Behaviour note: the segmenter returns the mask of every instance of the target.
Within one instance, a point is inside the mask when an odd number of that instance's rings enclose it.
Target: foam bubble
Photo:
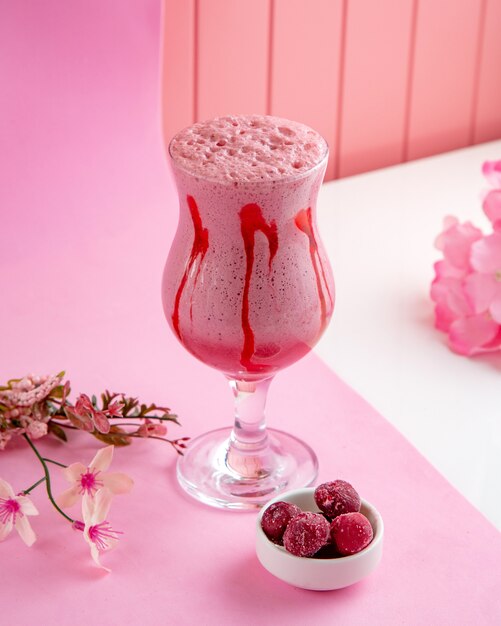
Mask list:
[[[268,116],[248,115],[250,116],[228,116],[198,123],[179,132],[173,139],[170,145],[170,154],[176,164],[193,175],[223,183],[269,181],[298,176],[305,173],[319,163],[326,154],[327,146],[325,140],[317,132],[302,124],[276,117]]]

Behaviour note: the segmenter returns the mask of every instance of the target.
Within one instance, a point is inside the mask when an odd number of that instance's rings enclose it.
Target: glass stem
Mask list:
[[[268,475],[271,470],[271,458],[265,420],[265,407],[268,389],[273,377],[250,382],[236,379],[229,379],[230,386],[233,392],[235,401],[235,420],[226,461],[229,468],[244,478],[260,478]]]

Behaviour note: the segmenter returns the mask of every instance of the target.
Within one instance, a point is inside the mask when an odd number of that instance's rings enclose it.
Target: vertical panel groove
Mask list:
[[[199,92],[199,0],[194,0],[194,16],[193,31],[194,35],[193,42],[194,47],[193,58],[193,118],[194,122],[199,121],[199,100],[198,96]]]
[[[417,27],[419,4],[419,0],[414,0],[411,21],[412,19],[409,45],[408,60],[408,74],[407,83],[404,125],[403,134],[402,161],[405,162],[409,160],[409,142],[410,126],[412,99],[413,84],[416,42]]]
[[[343,0],[342,8],[341,27],[339,70],[337,104],[336,137],[336,144],[334,150],[335,157],[334,164],[334,172],[333,179],[339,179],[341,150],[343,111],[344,76],[345,72],[346,44],[346,38],[348,11],[348,0]]]
[[[275,0],[269,0],[269,27],[268,50],[268,66],[267,70],[268,74],[267,87],[267,98],[266,111],[267,115],[271,115],[272,108],[273,70],[273,56],[274,34],[275,8]]]
[[[472,97],[469,140],[469,145],[473,145],[475,142],[475,132],[479,97],[480,87],[480,76],[482,61],[483,40],[484,34],[487,9],[487,0],[481,0],[481,4],[478,28],[476,56]]]

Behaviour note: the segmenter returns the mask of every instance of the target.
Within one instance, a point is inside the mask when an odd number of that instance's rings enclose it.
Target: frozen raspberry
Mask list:
[[[273,504],[268,507],[263,514],[261,521],[261,526],[268,539],[277,544],[283,545],[283,536],[287,526],[292,518],[301,513],[301,509],[294,504],[282,501]]]
[[[340,515],[334,519],[330,526],[330,538],[340,554],[345,556],[354,554],[362,550],[369,545],[373,538],[373,530],[369,521],[363,514],[356,512],[353,512]]]
[[[283,537],[283,542],[285,549],[296,556],[309,557],[314,555],[321,548],[328,543],[329,537],[330,526],[328,522],[322,515],[309,512],[303,512],[293,518],[289,523]]]
[[[360,497],[356,491],[348,482],[341,480],[334,480],[336,481],[321,484],[315,489],[314,496],[317,506],[326,514],[331,518],[335,518],[339,515],[352,512],[359,512],[361,504]]]

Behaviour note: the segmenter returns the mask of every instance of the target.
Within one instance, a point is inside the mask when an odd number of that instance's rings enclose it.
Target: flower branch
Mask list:
[[[69,399],[71,388],[69,381],[64,381],[64,371],[52,376],[30,376],[10,380],[0,388],[0,451],[5,450],[12,438],[22,436],[43,467],[44,476],[16,495],[11,486],[0,477],[0,541],[6,538],[12,530],[16,529],[23,541],[30,547],[37,538],[28,520],[28,516],[39,514],[28,495],[43,483],[51,506],[76,530],[82,532],[97,565],[106,569],[100,562],[100,553],[114,547],[122,533],[113,529],[107,518],[113,496],[130,492],[133,480],[127,474],[107,472],[112,460],[114,447],[131,445],[133,439],[156,439],[170,444],[177,453],[182,455],[189,437],[167,439],[167,422],[179,423],[177,416],[167,407],[139,402],[138,398],[106,390],[99,398],[81,393],[73,404]],[[98,451],[88,465],[78,462],[68,466],[41,454],[33,441],[49,435],[68,443],[67,431],[84,431],[108,445]],[[53,464],[71,485],[64,492],[54,497],[49,466]],[[76,504],[80,499],[82,519],[75,519],[63,510]]]

